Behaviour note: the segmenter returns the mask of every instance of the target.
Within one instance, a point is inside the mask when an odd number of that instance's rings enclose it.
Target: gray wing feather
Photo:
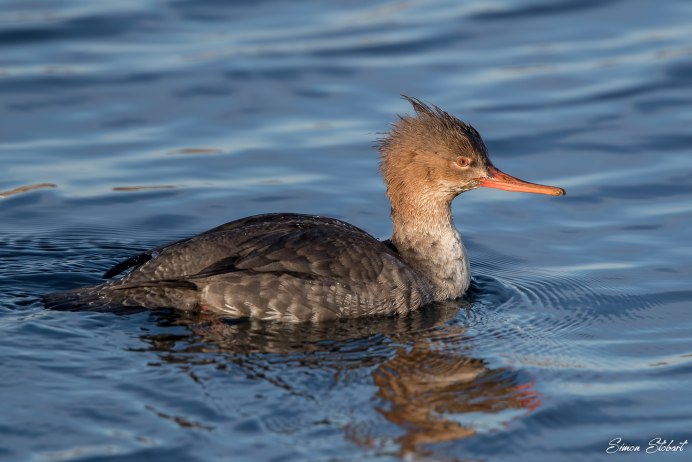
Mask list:
[[[228,223],[191,238],[144,253],[148,258],[140,257],[141,263],[131,272],[113,284],[113,288],[143,285],[151,292],[157,281],[186,280],[200,287],[200,305],[235,316],[300,321],[409,311],[429,301],[427,282],[399,257],[393,249],[356,227],[337,219],[295,214],[269,214],[250,217]]]

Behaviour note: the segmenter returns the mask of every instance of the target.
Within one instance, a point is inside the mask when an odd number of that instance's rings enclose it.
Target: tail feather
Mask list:
[[[195,285],[185,281],[153,281],[148,283],[136,284],[105,284],[43,295],[41,299],[46,309],[62,311],[93,311],[112,312],[120,314],[141,311],[146,309],[173,308],[188,310],[195,309],[198,304],[199,294]]]
[[[40,298],[46,309],[62,311],[113,311],[115,307],[110,303],[109,299],[102,296],[103,285],[86,287],[66,291],[46,294]]]

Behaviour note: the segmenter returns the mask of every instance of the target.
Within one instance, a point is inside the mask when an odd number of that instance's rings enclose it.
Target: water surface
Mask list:
[[[692,438],[691,247],[689,225],[692,219],[692,27],[692,4],[686,1],[426,2],[225,2],[212,0],[9,2],[0,9],[0,349],[0,459],[18,461],[172,460],[391,461],[397,460],[492,461],[688,460],[690,452],[614,455],[605,452],[613,437],[644,448],[655,436],[678,441]],[[168,312],[116,314],[46,312],[37,300],[40,294],[99,282],[102,272],[123,257],[249,214],[286,211],[341,217],[381,238],[389,235],[388,208],[372,144],[398,113],[410,111],[400,93],[417,96],[462,117],[482,132],[497,167],[524,179],[565,187],[569,196],[554,198],[486,190],[466,193],[454,205],[455,220],[469,249],[474,280],[466,300],[429,307],[408,317],[310,326],[231,322]]]

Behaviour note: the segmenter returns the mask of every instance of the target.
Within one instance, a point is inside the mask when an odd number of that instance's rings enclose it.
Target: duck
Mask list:
[[[322,216],[291,213],[269,213],[238,219],[185,239],[163,245],[125,259],[108,270],[103,277],[110,280],[102,284],[45,295],[42,300],[47,308],[70,310],[161,309],[165,308],[214,314],[229,318],[299,323],[384,315],[403,315],[431,303],[462,298],[470,286],[469,259],[452,217],[451,204],[462,193],[482,187],[508,191],[560,196],[565,195],[565,189],[520,180],[501,171],[490,161],[485,143],[476,129],[438,107],[409,96],[401,95],[413,107],[413,114],[400,115],[378,142],[379,166],[391,208],[392,236],[386,240],[379,240],[358,227],[341,220]]]

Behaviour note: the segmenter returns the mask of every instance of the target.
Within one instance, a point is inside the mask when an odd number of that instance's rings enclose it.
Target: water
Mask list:
[[[9,461],[182,460],[314,461],[475,460],[496,461],[689,460],[690,448],[681,453],[610,455],[605,451],[613,437],[644,449],[655,436],[679,441],[692,438],[691,256],[692,146],[692,4],[686,1],[354,2],[224,2],[211,0],[85,1],[47,2],[4,0],[0,12],[0,255],[0,459]],[[496,165],[519,178],[566,187],[569,196],[554,198],[486,190],[466,193],[454,205],[455,219],[470,253],[474,281],[468,300],[432,307],[405,318],[308,327],[255,323],[236,324],[169,313],[111,314],[48,312],[35,299],[40,294],[95,283],[109,265],[130,254],[250,214],[279,211],[321,214],[345,219],[383,238],[391,229],[372,144],[398,113],[409,111],[399,93],[422,97],[473,123],[484,136]]]

